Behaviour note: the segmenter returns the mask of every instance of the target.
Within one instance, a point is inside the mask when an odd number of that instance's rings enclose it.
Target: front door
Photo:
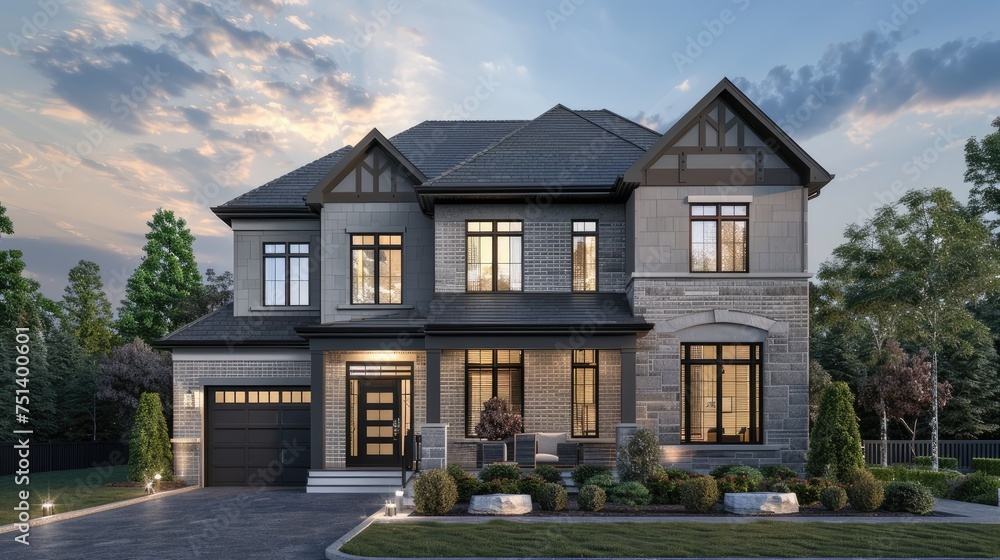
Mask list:
[[[405,437],[411,435],[412,419],[411,397],[412,365],[390,364],[384,365],[362,364],[349,364],[348,370],[349,376],[348,445],[347,466],[382,467],[400,467]],[[410,373],[408,377],[400,377],[399,373]]]

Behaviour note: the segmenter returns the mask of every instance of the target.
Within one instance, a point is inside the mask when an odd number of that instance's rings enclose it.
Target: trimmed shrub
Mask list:
[[[790,490],[796,494],[799,505],[811,505],[819,502],[822,490],[831,484],[818,478],[802,479],[795,478],[787,483]]]
[[[534,469],[534,474],[547,482],[552,483],[563,484],[563,480],[561,472],[553,466],[547,465],[539,465]]]
[[[713,478],[720,478],[728,475],[730,469],[734,468],[741,465],[720,465],[712,469],[709,474]]]
[[[414,482],[414,503],[416,510],[426,515],[443,515],[451,511],[458,499],[458,492],[454,480],[445,469],[433,469],[419,473]]]
[[[691,477],[689,473],[683,469],[675,468],[666,468],[662,473],[674,480],[685,480]]]
[[[866,471],[854,482],[848,486],[847,491],[849,502],[855,509],[861,512],[872,512],[878,509],[882,504],[884,497],[884,489],[882,483],[876,479],[871,473]]]
[[[581,487],[586,484],[587,480],[595,476],[602,475],[606,475],[611,476],[612,471],[609,467],[596,465],[581,465],[572,470],[571,477],[577,487]]]
[[[650,493],[651,503],[660,504],[680,504],[678,488],[681,481],[689,478],[685,472],[683,478],[672,479],[667,473],[662,474],[654,474],[648,479],[645,484]]]
[[[480,414],[480,420],[474,427],[477,436],[491,441],[497,441],[512,437],[522,430],[522,416],[515,412],[508,401],[494,396],[483,403],[483,408]]]
[[[934,509],[934,499],[929,490],[917,482],[893,482],[885,486],[882,508],[892,512],[906,512],[927,515]]]
[[[1000,476],[1000,459],[986,458],[972,458],[971,465],[974,472],[980,472],[989,475],[996,476]]]
[[[503,464],[499,463],[495,463],[483,468],[479,473],[479,479],[485,482],[496,480],[507,480],[518,481],[521,477],[521,469],[515,465]]]
[[[997,490],[1000,489],[1000,477],[991,476],[980,472],[976,472],[972,474],[961,478],[957,482],[953,497],[958,500],[977,503],[985,503],[988,505],[997,505]]]
[[[617,463],[618,478],[623,482],[642,481],[649,477],[659,465],[660,448],[657,438],[653,432],[644,428],[639,428],[633,434],[627,444],[618,450]]]
[[[738,465],[729,467],[725,474],[716,479],[719,487],[720,494],[731,493],[750,492],[760,490],[763,481],[763,477],[759,470],[752,467]]]
[[[958,459],[949,457],[939,457],[939,469],[945,469],[956,470],[959,468]],[[932,468],[932,457],[928,456],[919,456],[915,458],[915,466],[923,468]]]
[[[612,502],[628,506],[641,506],[648,505],[651,499],[650,492],[643,484],[633,481],[628,482],[624,482],[613,487],[608,495],[608,499]]]
[[[936,472],[920,469],[907,468],[901,465],[897,465],[888,468],[872,467],[868,469],[877,479],[885,483],[896,481],[911,482],[917,482],[929,489],[933,496],[939,498],[947,498],[952,495],[953,488],[961,477],[961,473],[949,470],[940,470]]]
[[[553,483],[546,483],[542,488],[538,498],[538,502],[541,508],[546,511],[559,511],[565,508],[568,498],[568,494],[566,490],[562,485]]]
[[[788,493],[792,491],[787,483],[781,480],[768,484],[769,491],[773,492]]]
[[[585,484],[597,486],[601,488],[607,493],[618,484],[618,481],[613,478],[611,474],[604,475],[598,475],[591,478],[586,481]]]
[[[536,475],[527,475],[520,480],[518,484],[518,493],[530,495],[534,501],[538,502],[542,489],[547,482],[542,478]]]
[[[854,398],[848,385],[843,382],[834,382],[824,389],[819,406],[818,415],[810,436],[810,447],[807,455],[806,472],[811,476],[821,476],[829,470],[839,479],[850,470],[864,468],[863,448],[853,404]]]
[[[797,472],[789,468],[782,465],[767,465],[759,469],[764,478],[770,480],[790,480],[797,477]]]
[[[151,482],[158,473],[162,481],[173,480],[173,459],[166,422],[162,412],[160,397],[157,393],[148,392],[142,394],[139,400],[130,434],[129,451],[129,480],[136,482]]]
[[[704,513],[710,510],[719,498],[718,489],[714,479],[710,477],[699,476],[683,481],[679,484],[679,491],[680,501],[686,510],[695,512]]]
[[[468,503],[473,495],[479,495],[478,490],[481,484],[477,478],[468,473],[461,467],[455,464],[449,464],[445,470],[452,478],[456,485],[458,502],[463,503]]]
[[[496,479],[491,481],[484,481],[479,483],[475,491],[475,495],[496,494],[521,494],[521,481],[517,480]]]
[[[580,490],[578,494],[577,499],[580,510],[585,511],[600,511],[605,505],[607,498],[605,491],[599,487],[592,485],[584,485]]]
[[[821,490],[820,497],[820,503],[827,509],[834,512],[839,511],[844,508],[847,502],[848,498],[846,491],[841,486],[830,486]]]

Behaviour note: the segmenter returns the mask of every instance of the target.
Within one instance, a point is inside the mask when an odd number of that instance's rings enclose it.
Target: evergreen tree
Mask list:
[[[68,284],[65,289],[62,305],[65,325],[75,336],[83,349],[89,356],[105,356],[114,345],[113,321],[111,305],[105,294],[99,266],[91,261],[82,260],[69,271]]]
[[[822,476],[828,472],[842,479],[849,478],[853,472],[864,468],[863,448],[853,405],[854,398],[848,385],[843,382],[834,382],[824,390],[820,403],[817,419],[810,435],[809,451],[807,456],[806,471],[810,476]]]
[[[163,414],[159,396],[155,393],[143,393],[139,401],[130,433],[129,456],[129,480],[140,482],[151,482],[158,473],[163,480],[171,480],[173,476],[172,466],[173,461],[166,421]]]
[[[160,209],[147,224],[151,229],[146,235],[145,255],[142,262],[127,282],[125,299],[119,313],[117,328],[119,335],[126,339],[138,337],[150,343],[198,317],[200,313],[189,304],[188,300],[201,292],[202,280],[193,253],[194,238],[183,219],[176,218],[173,212]]]

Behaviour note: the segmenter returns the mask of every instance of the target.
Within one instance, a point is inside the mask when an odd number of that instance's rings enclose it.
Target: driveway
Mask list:
[[[291,559],[322,560],[326,547],[377,510],[384,502],[380,495],[307,494],[302,489],[284,490],[258,490],[242,488],[205,488],[182,494],[76,518],[33,527],[30,532],[30,547],[13,541],[18,532],[0,534],[0,559],[74,559],[79,558],[124,559]]]

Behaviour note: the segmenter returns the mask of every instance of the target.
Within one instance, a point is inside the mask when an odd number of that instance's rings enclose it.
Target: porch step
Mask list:
[[[306,489],[306,493],[342,493],[365,494],[385,494],[392,495],[400,488],[401,476],[399,470],[339,469],[334,470],[310,470]]]

